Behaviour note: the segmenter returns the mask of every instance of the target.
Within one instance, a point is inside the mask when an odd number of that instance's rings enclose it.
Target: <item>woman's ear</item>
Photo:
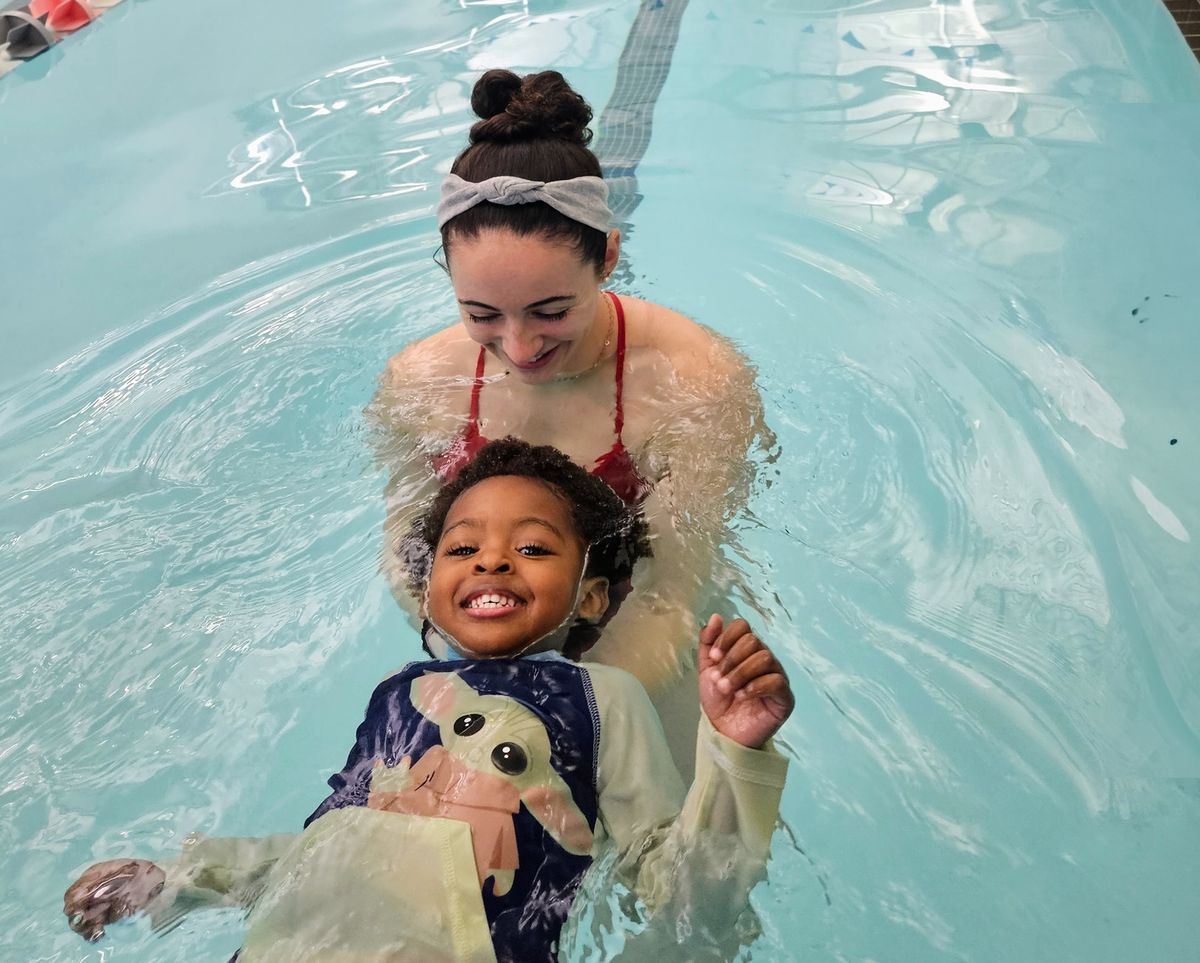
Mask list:
[[[590,623],[598,623],[609,607],[609,580],[602,576],[594,576],[583,579],[580,603],[576,611],[577,618],[581,618]]]
[[[608,232],[602,277],[606,279],[613,273],[619,260],[621,235],[619,230],[615,229]]]

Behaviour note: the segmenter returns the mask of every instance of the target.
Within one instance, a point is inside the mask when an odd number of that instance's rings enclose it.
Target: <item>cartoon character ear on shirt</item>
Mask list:
[[[593,834],[582,813],[575,804],[568,788],[558,775],[551,771],[552,778],[546,783],[529,788],[522,793],[521,798],[529,812],[558,843],[565,850],[575,855],[585,855],[590,852],[593,841]]]
[[[410,700],[420,713],[441,727],[453,721],[456,707],[472,697],[478,698],[478,693],[453,673],[426,673],[412,683]]]

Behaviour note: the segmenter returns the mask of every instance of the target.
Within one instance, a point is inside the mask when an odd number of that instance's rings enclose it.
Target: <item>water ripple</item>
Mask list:
[[[1193,466],[1195,272],[1170,232],[1194,219],[1194,204],[1169,192],[1190,126],[1185,114],[1154,114],[1171,95],[1142,60],[1132,19],[1100,1],[757,3],[690,9],[639,179],[634,292],[677,305],[740,341],[756,365],[776,445],[764,452],[715,600],[756,614],[794,679],[799,704],[779,743],[794,761],[766,884],[754,893],[761,927],[741,933],[750,959],[1183,959],[1196,929],[1176,911],[1196,859],[1200,725]],[[491,1],[439,7],[437,26],[343,52],[257,88],[196,185],[201,221],[259,204],[271,238],[246,259],[0,390],[0,714],[0,784],[4,958],[84,956],[58,914],[69,874],[93,858],[120,853],[170,854],[187,831],[258,833],[290,828],[317,802],[373,683],[417,648],[377,569],[384,502],[362,414],[384,358],[454,315],[444,278],[431,264],[430,187],[462,140],[472,75],[493,64],[568,64],[603,97],[621,44],[614,11],[576,3],[542,11]],[[192,918],[163,942],[134,924],[86,958],[227,958],[239,942],[241,921],[222,914]],[[612,959],[639,913],[605,875],[574,958]]]

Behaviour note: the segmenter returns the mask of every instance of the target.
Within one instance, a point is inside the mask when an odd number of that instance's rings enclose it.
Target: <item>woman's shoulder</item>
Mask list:
[[[479,348],[464,332],[461,325],[456,324],[407,345],[388,360],[383,376],[387,383],[411,384],[414,377],[422,381],[459,376],[476,358]]]
[[[631,348],[645,348],[659,352],[667,358],[678,377],[683,380],[706,379],[717,373],[731,374],[746,369],[746,362],[734,345],[723,336],[679,312],[665,306],[624,294],[621,298],[629,320],[627,338]]]
[[[389,359],[380,375],[378,389],[370,409],[374,417],[390,427],[420,433],[453,431],[457,425],[456,412],[463,406],[458,403],[474,371],[474,363],[479,348],[460,330],[447,329],[410,344]]]

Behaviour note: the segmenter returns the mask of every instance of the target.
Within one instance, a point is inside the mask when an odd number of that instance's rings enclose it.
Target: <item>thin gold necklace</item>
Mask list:
[[[587,371],[594,370],[606,356],[612,337],[615,324],[615,313],[611,298],[601,291],[600,297],[604,299],[607,308],[608,322],[605,338],[602,344],[601,349],[597,357]]]
[[[607,312],[609,321],[606,334],[599,354],[590,366],[577,372],[561,375],[554,380],[568,380],[578,378],[595,370],[606,357],[608,348],[610,347],[615,323],[615,311],[612,303],[612,299],[603,292],[599,295],[605,302],[607,306]]]

